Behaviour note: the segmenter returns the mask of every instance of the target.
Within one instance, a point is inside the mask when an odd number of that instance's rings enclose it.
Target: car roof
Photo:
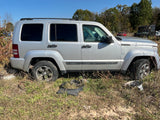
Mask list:
[[[20,21],[24,23],[25,22],[35,22],[33,23],[38,22],[58,22],[58,23],[62,22],[65,23],[63,22],[69,23],[73,22],[71,23],[75,22],[73,23],[97,23],[99,22],[91,21],[86,21],[80,20],[76,20],[69,18],[21,18]]]

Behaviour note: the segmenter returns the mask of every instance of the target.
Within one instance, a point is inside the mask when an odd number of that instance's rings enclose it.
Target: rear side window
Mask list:
[[[41,41],[42,39],[43,28],[43,24],[24,24],[22,28],[21,37],[21,41]]]
[[[74,24],[51,24],[50,29],[50,40],[53,41],[67,41],[65,42],[69,41],[73,42],[77,41],[77,26]]]

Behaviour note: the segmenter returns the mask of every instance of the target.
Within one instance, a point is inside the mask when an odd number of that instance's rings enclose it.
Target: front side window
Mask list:
[[[24,41],[41,41],[42,39],[43,28],[43,24],[24,24],[22,28],[21,36],[21,40]]]
[[[53,41],[67,41],[65,42],[69,41],[73,42],[77,41],[77,26],[74,24],[51,24],[50,29],[50,40]]]
[[[91,25],[83,25],[83,33],[84,41],[87,42],[100,42],[104,41],[107,37],[108,36],[100,27]]]

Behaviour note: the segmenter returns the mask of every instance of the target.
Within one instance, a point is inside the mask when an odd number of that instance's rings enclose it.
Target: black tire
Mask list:
[[[132,65],[131,70],[132,78],[136,80],[141,80],[145,78],[146,76],[150,74],[151,69],[150,65],[150,61],[147,59],[138,59],[140,60],[136,60]]]
[[[57,67],[51,62],[49,61],[40,61],[38,62],[34,65],[34,66],[32,70],[32,72],[34,79],[36,79],[38,81],[55,81],[58,77],[59,74],[58,71]]]

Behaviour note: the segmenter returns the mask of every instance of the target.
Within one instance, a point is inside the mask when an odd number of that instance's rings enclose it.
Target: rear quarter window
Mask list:
[[[21,37],[21,41],[42,41],[43,28],[43,24],[24,24],[22,27]]]

